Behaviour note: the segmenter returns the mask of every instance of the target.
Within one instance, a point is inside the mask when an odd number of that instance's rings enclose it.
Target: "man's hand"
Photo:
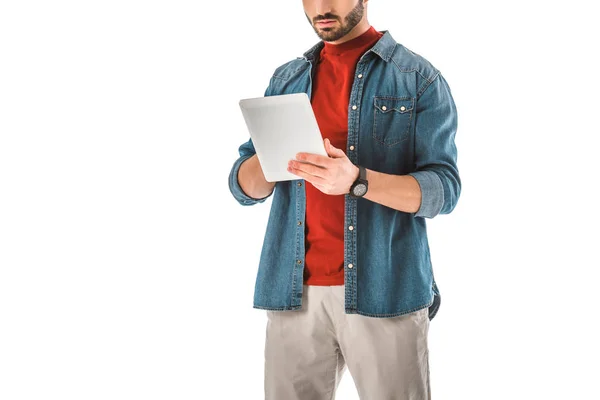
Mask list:
[[[323,193],[331,195],[339,195],[349,193],[350,188],[359,175],[359,168],[353,164],[342,150],[331,145],[329,139],[325,139],[324,142],[329,157],[310,153],[298,153],[295,160],[290,160],[288,164],[288,171],[304,179],[309,182]]]

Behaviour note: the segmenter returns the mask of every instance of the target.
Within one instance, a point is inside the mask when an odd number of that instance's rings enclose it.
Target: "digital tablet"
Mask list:
[[[296,157],[296,153],[303,152],[313,153],[328,156],[323,141],[308,95],[304,93],[294,93],[296,94],[277,95],[239,100],[239,104],[266,180],[270,182],[294,180],[302,178],[287,171],[288,162]]]

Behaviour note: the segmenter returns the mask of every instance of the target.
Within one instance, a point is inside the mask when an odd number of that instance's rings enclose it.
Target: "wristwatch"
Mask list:
[[[359,175],[355,182],[352,185],[348,194],[352,197],[358,198],[363,196],[367,193],[368,187],[368,182],[366,178],[366,170],[363,166],[358,166],[359,170]]]

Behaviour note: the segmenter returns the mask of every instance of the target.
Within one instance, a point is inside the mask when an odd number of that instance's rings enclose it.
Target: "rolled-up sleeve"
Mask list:
[[[241,187],[238,180],[238,173],[242,163],[256,153],[251,139],[250,139],[239,147],[239,151],[240,157],[235,161],[233,166],[229,175],[229,187],[232,194],[239,203],[243,205],[252,205],[263,202],[275,192],[273,191],[265,197],[258,199],[248,196]]]
[[[238,173],[241,166],[244,161],[253,156],[256,152],[251,137],[248,141],[240,145],[238,149],[239,157],[234,163],[229,174],[229,189],[235,199],[242,205],[252,205],[263,202],[272,195],[275,189],[267,196],[259,199],[248,196],[241,187],[238,180]],[[265,97],[271,95],[271,80],[264,94]]]
[[[439,214],[448,214],[454,209],[460,195],[461,183],[457,166],[457,151],[455,143],[455,138],[457,127],[457,110],[449,86],[439,71],[417,100],[415,127],[415,171],[408,173],[417,180],[421,190],[421,203],[419,209],[412,216],[432,218]]]

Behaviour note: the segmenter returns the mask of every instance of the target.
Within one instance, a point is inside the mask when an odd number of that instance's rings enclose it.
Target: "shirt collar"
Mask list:
[[[366,51],[372,51],[388,63],[394,50],[396,42],[393,38],[388,30],[382,30],[383,35],[375,44],[372,48]],[[319,54],[325,43],[321,40],[320,41],[310,48],[310,49],[303,53],[303,57],[298,58],[304,58],[310,61],[314,61],[315,56]]]

